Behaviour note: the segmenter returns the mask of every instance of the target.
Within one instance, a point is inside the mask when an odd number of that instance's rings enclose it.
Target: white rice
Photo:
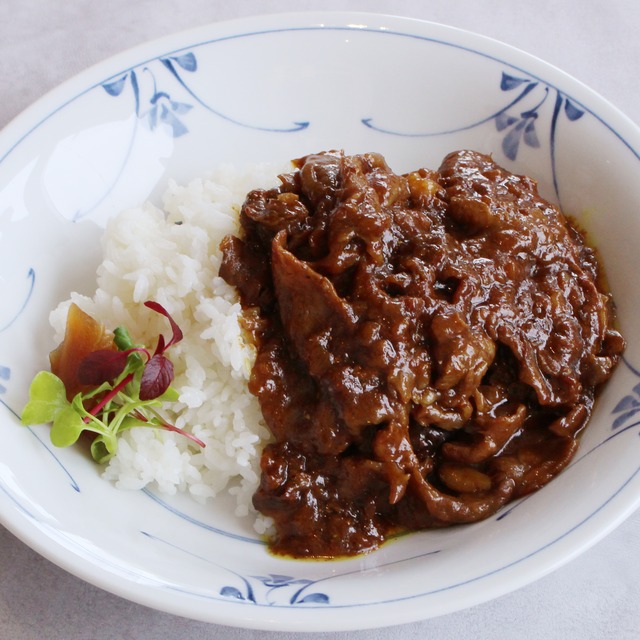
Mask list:
[[[250,501],[259,483],[259,454],[270,437],[256,399],[247,391],[247,382],[255,355],[253,346],[245,341],[239,323],[240,308],[236,291],[218,276],[220,261],[219,243],[226,234],[238,232],[238,210],[249,189],[276,185],[276,175],[291,168],[260,166],[238,172],[228,165],[183,187],[171,181],[164,197],[162,211],[147,202],[139,208],[124,211],[109,222],[103,240],[104,259],[97,272],[97,290],[92,298],[74,293],[50,315],[58,342],[63,338],[68,307],[72,302],[111,329],[124,324],[136,341],[154,349],[159,332],[168,339],[171,333],[167,320],[142,305],[152,299],[164,306],[184,332],[184,339],[167,352],[175,367],[174,385],[181,397],[166,416],[168,421],[200,438],[206,445],[202,450],[182,435],[159,429],[137,428],[125,431],[119,439],[118,451],[104,471],[103,477],[123,489],[140,489],[147,486],[166,494],[186,492],[201,503],[225,490],[236,497],[236,516],[254,515],[256,532],[264,533],[270,522],[255,512]]]

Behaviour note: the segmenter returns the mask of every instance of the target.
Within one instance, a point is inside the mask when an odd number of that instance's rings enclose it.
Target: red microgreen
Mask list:
[[[141,400],[150,400],[159,397],[167,390],[173,380],[174,374],[174,370],[172,362],[166,357],[160,353],[156,353],[146,364],[140,383],[140,389],[139,396]]]
[[[164,422],[162,426],[166,430],[177,433],[189,439],[201,447],[203,448],[207,445],[196,436],[174,425]],[[148,419],[142,414],[136,411],[135,417],[142,422],[148,422]]]
[[[166,345],[164,344],[165,340],[161,333],[159,337],[158,346],[155,353],[161,353],[174,344],[183,339],[183,332],[165,308],[155,301],[148,301],[143,304],[149,308],[166,317],[170,324],[172,331],[172,338]],[[162,341],[162,347],[160,344]]]
[[[124,370],[127,363],[128,353],[126,352],[103,349],[90,353],[80,362],[77,373],[78,380],[82,385],[98,386],[105,382],[110,382],[119,376]]]
[[[113,401],[117,397],[119,393],[123,392],[127,385],[133,381],[134,377],[134,373],[129,373],[126,377],[121,380],[116,386],[104,395],[102,399],[96,404],[92,408],[89,412],[91,416],[97,416],[103,408]],[[90,416],[85,416],[84,420],[87,424],[90,420]]]

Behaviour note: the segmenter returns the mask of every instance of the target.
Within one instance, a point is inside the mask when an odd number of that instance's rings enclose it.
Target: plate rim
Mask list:
[[[576,78],[538,57],[494,38],[437,22],[390,14],[359,11],[299,11],[256,15],[202,25],[140,43],[105,59],[72,76],[48,91],[7,123],[0,132],[0,165],[35,130],[49,117],[81,95],[125,70],[162,55],[224,39],[219,37],[197,42],[188,42],[206,33],[228,32],[253,25],[260,26],[259,33],[292,30],[291,26],[282,27],[282,23],[298,23],[296,28],[336,30],[338,21],[344,30],[360,28],[346,25],[347,20],[365,19],[378,26],[365,25],[367,31],[406,34],[383,27],[384,23],[392,22],[396,28],[413,27],[416,32],[434,30],[443,36],[453,34],[474,44],[494,47],[516,57],[521,64],[541,65],[541,71],[550,73],[554,83],[568,83],[589,101],[589,110],[640,159],[640,128],[616,106]],[[208,622],[246,628],[288,631],[306,631],[305,625],[278,618],[269,623],[261,616],[239,620],[238,616],[226,615],[216,607],[215,616],[198,616],[176,603],[173,608],[168,601],[159,606],[152,596],[135,584],[109,584],[113,573],[93,565],[81,566],[77,565],[77,555],[55,542],[54,550],[46,544],[51,538],[43,538],[41,530],[15,509],[13,518],[7,517],[5,508],[0,508],[0,522],[8,530],[40,555],[73,575],[99,588],[145,606],[181,616]],[[454,605],[436,615],[442,615],[493,599],[531,583],[570,561],[607,536],[640,507],[640,495],[634,505],[630,502],[594,534],[559,559],[548,561],[537,571],[530,571],[520,581],[511,579],[509,587],[488,589],[484,597],[467,599],[472,601],[462,606]],[[387,626],[425,619],[423,615],[407,613],[386,622],[372,615],[371,625],[364,625],[361,618],[351,627],[342,619],[333,624],[328,620],[313,630],[326,631],[349,630]],[[0,481],[0,501],[14,501]],[[607,111],[607,121],[602,120],[597,114],[603,110]],[[0,402],[12,415],[16,414],[0,398]],[[524,66],[522,70],[534,77],[539,77]],[[82,85],[86,88],[80,92],[72,90]],[[267,28],[271,24],[281,24],[280,28]],[[634,141],[633,146],[626,141],[630,136]],[[509,66],[518,66],[509,58]],[[250,35],[246,32],[233,37]],[[614,129],[611,123],[612,117],[616,124]],[[168,46],[179,41],[179,46]],[[64,99],[71,92],[73,97]],[[472,49],[475,53],[486,54]]]

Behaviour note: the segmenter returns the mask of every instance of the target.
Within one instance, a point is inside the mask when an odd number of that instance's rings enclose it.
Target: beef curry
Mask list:
[[[465,523],[486,519],[509,501],[541,488],[566,466],[576,451],[578,437],[591,413],[597,388],[609,377],[624,347],[623,337],[615,330],[612,300],[603,287],[596,254],[578,230],[556,207],[540,197],[533,179],[511,174],[485,155],[470,150],[448,154],[437,171],[424,169],[397,176],[378,153],[348,156],[338,152],[314,154],[296,161],[296,171],[282,176],[278,188],[250,192],[241,211],[241,237],[229,236],[223,241],[222,277],[240,291],[246,325],[258,349],[249,389],[257,396],[274,441],[262,452],[260,486],[254,497],[255,508],[274,519],[276,532],[271,543],[273,551],[297,557],[336,557],[374,549],[393,533]]]

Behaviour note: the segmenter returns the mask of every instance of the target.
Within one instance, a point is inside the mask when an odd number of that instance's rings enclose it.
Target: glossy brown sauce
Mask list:
[[[610,376],[625,344],[613,325],[612,302],[599,285],[598,265],[594,252],[559,210],[539,197],[534,180],[506,172],[485,155],[465,150],[447,156],[438,171],[424,169],[396,176],[378,153],[352,156],[331,152],[304,157],[276,189],[251,191],[241,211],[242,238],[230,236],[223,241],[222,277],[238,289],[259,353],[249,382],[275,440],[263,451],[261,484],[253,499],[256,508],[276,521],[272,550],[297,557],[347,556],[376,548],[392,533],[478,521],[493,514],[508,501],[541,488],[565,467],[575,453],[578,435],[591,414],[596,388]]]

